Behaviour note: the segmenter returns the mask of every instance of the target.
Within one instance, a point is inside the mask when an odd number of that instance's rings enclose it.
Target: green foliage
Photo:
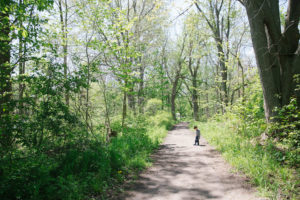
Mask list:
[[[166,129],[170,129],[174,122],[173,122],[171,114],[167,112],[163,111],[161,112],[156,115],[149,118],[150,123],[154,128],[157,127],[162,127]]]
[[[299,199],[299,187],[300,182],[299,175],[300,174],[299,167],[299,110],[294,99],[292,99],[290,104],[278,110],[278,118],[274,124],[269,128],[266,123],[264,114],[262,90],[257,77],[253,81],[248,87],[246,91],[248,95],[244,99],[240,99],[234,104],[227,108],[227,112],[222,115],[215,115],[208,123],[200,123],[198,127],[205,138],[220,151],[225,158],[236,170],[241,171],[249,177],[252,183],[258,186],[262,195],[275,199]],[[267,132],[275,134],[273,136],[263,140],[261,135]],[[197,125],[197,122],[193,122],[189,126]]]
[[[247,27],[243,32],[239,29],[231,30],[227,39],[218,44],[207,36],[214,32],[203,20],[203,16],[191,11],[184,23],[185,30],[179,38],[182,48],[177,48],[176,42],[167,39],[166,29],[169,22],[167,4],[163,1],[108,1],[102,0],[60,1],[56,3],[52,0],[1,0],[0,4],[1,20],[0,38],[6,59],[1,61],[0,102],[0,199],[86,199],[93,195],[103,199],[107,190],[125,179],[128,174],[136,172],[150,165],[149,154],[159,145],[174,122],[170,114],[164,111],[169,109],[172,89],[170,83],[178,82],[175,89],[176,103],[175,113],[179,112],[181,117],[188,117],[192,115],[193,103],[198,103],[200,119],[204,121],[210,116],[221,111],[225,112],[221,88],[223,71],[214,65],[221,54],[216,51],[216,45],[224,50],[226,70],[226,86],[231,105],[224,116],[218,115],[213,118],[217,121],[203,125],[204,131],[233,164],[253,178],[253,182],[263,187],[274,191],[282,187],[282,194],[293,198],[295,183],[287,166],[296,166],[299,161],[299,111],[294,100],[290,104],[278,111],[280,119],[270,128],[280,137],[276,144],[270,139],[265,146],[258,145],[257,139],[267,128],[264,118],[262,93],[258,77],[252,77],[250,67],[243,67],[243,56],[238,53],[243,47],[243,35],[247,33]],[[242,15],[233,4],[231,10],[223,10],[230,7],[226,2],[220,12],[220,17],[229,17],[222,33]],[[109,127],[118,134],[110,138],[110,142],[105,141]],[[208,126],[222,126],[217,133],[211,133]],[[206,7],[203,11],[207,12],[213,7],[202,1],[200,5]],[[207,15],[208,19],[214,18],[212,14]],[[244,94],[245,99],[236,99]],[[215,18],[211,24],[216,27]],[[177,74],[179,63],[181,71]],[[193,93],[197,99],[191,99]]]
[[[162,101],[158,99],[153,98],[155,99],[150,99],[148,100],[145,108],[145,112],[150,115],[155,115],[160,109],[161,111],[162,105]]]
[[[255,143],[252,137],[240,133],[239,128],[233,125],[236,119],[224,119],[219,122],[215,122],[201,123],[199,126],[204,137],[221,152],[225,158],[236,170],[241,171],[249,177],[250,177],[252,183],[258,186],[263,196],[267,196],[273,199],[293,199],[295,200],[299,198],[297,185],[300,183],[299,177],[299,173],[289,167],[282,165],[282,163],[276,159],[278,151],[275,151],[273,143],[267,143],[265,146]]]
[[[158,113],[157,115],[149,118],[144,116],[140,116],[127,121],[131,122],[127,126],[122,128],[119,120],[114,121],[112,125],[116,131],[120,132],[119,136],[111,139],[111,143],[107,145],[103,142],[101,138],[83,137],[81,133],[72,132],[67,134],[73,134],[73,138],[66,141],[63,147],[57,143],[50,145],[48,143],[53,141],[47,139],[50,135],[45,138],[47,142],[47,146],[42,145],[43,149],[37,148],[34,150],[31,148],[15,151],[11,154],[5,156],[0,159],[0,196],[2,200],[11,199],[73,199],[85,199],[91,195],[98,195],[103,196],[105,192],[111,185],[124,180],[128,173],[132,173],[140,170],[150,165],[149,156],[153,149],[158,147],[159,143],[166,134],[168,129],[172,123],[172,119],[169,113]],[[51,133],[52,129],[47,129],[47,134]]]
[[[240,134],[246,135],[250,137],[257,137],[261,135],[265,131],[266,127],[265,119],[264,115],[263,98],[262,89],[259,82],[258,76],[256,76],[253,83],[248,87],[246,91],[248,95],[244,98],[239,99],[235,104],[231,106],[230,111],[225,114],[228,118],[233,119],[233,125],[237,127]],[[222,115],[221,118],[222,121]]]
[[[166,135],[168,133],[164,130],[169,130],[175,122],[174,122],[171,114],[164,111],[160,112],[157,115],[153,116],[152,116],[147,120],[149,124],[149,129],[151,133],[151,136],[150,136],[152,140],[153,141],[157,144],[161,143]]]
[[[276,139],[275,145],[283,151],[278,154],[278,160],[282,161],[289,165],[294,166],[300,167],[300,109],[297,105],[297,100],[294,98],[292,98],[289,104],[284,106],[280,109],[275,109],[278,114],[274,121],[271,125],[269,132],[271,133],[271,137]]]

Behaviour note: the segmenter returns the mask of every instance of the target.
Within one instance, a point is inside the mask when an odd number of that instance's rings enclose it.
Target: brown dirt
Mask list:
[[[193,146],[195,133],[188,129],[187,123],[180,123],[173,128],[169,133],[164,142],[156,153],[153,154],[154,165],[140,174],[138,179],[125,187],[125,192],[113,199],[138,200],[202,200],[206,199],[217,200],[257,200],[262,198],[257,197],[255,189],[247,182],[247,178],[231,172],[231,168],[214,148],[209,145],[203,137],[200,138],[200,146]]]

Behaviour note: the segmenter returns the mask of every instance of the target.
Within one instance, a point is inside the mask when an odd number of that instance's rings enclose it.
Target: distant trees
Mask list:
[[[45,63],[50,62],[53,70],[64,74],[63,85],[65,105],[83,119],[89,132],[94,132],[95,117],[101,121],[110,121],[112,116],[121,114],[123,127],[126,127],[126,120],[129,116],[143,114],[144,108],[148,99],[156,98],[162,100],[161,109],[170,109],[175,120],[177,111],[183,112],[182,102],[187,101],[192,107],[191,113],[195,120],[199,120],[204,113],[208,116],[227,105],[236,94],[233,90],[239,90],[238,86],[231,85],[232,75],[232,70],[229,66],[233,61],[229,49],[234,42],[230,41],[231,25],[228,20],[236,16],[231,1],[218,2],[210,1],[205,5],[214,17],[203,13],[193,13],[193,20],[185,20],[186,30],[176,39],[172,38],[166,39],[171,35],[167,33],[168,25],[168,20],[166,15],[168,6],[161,1],[151,1],[147,0],[139,1],[132,0],[126,1],[87,1],[55,0],[48,15],[39,18],[39,12],[52,6],[53,1],[41,1],[38,6],[21,0],[17,3],[27,12],[33,11],[24,17],[16,16],[18,30],[9,30],[17,34],[12,39],[16,45],[8,45],[12,50],[6,52],[12,60],[17,62],[8,74],[14,72],[19,68],[18,81],[12,80],[12,90],[18,85],[18,98],[13,97],[19,107],[11,110],[26,111],[31,112],[26,101],[32,97],[29,81],[34,68],[48,75],[50,71]],[[108,104],[97,111],[97,103],[103,103]],[[101,95],[98,100],[94,95],[96,90]],[[117,98],[111,99],[110,92],[114,93]],[[1,86],[1,90],[9,90],[9,83],[7,88]],[[39,98],[34,97],[36,104],[40,102]],[[11,20],[16,11],[12,11]],[[215,6],[220,10],[211,9]],[[100,116],[101,111],[106,115]],[[3,76],[6,80],[10,76]],[[45,24],[47,20],[50,25]],[[7,35],[5,31],[0,32]]]
[[[238,20],[242,15],[234,1],[228,0],[220,1],[211,0],[203,2],[194,1],[196,11],[193,10],[188,13],[184,20],[184,29],[180,37],[187,35],[185,44],[185,48],[182,54],[182,58],[185,58],[182,66],[181,75],[183,83],[178,91],[180,99],[184,98],[192,108],[191,113],[194,119],[198,121],[204,117],[220,112],[224,113],[227,107],[231,105],[242,95],[248,81],[245,77],[249,66],[244,64],[245,59],[245,55],[241,55],[241,49],[245,47],[245,38],[247,35],[248,28],[245,24],[245,19]],[[252,75],[248,75],[247,79],[251,79]],[[178,98],[177,104],[180,103]]]
[[[112,121],[120,117],[122,127],[125,128],[127,120],[133,116],[143,115],[148,99],[161,99],[160,107],[171,112],[175,120],[177,111],[193,118],[197,121],[225,110],[241,97],[246,98],[247,84],[251,82],[253,74],[250,70],[251,62],[246,63],[245,51],[249,52],[249,47],[242,48],[249,31],[247,25],[238,21],[242,14],[235,2],[230,0],[194,1],[195,7],[183,19],[183,30],[177,37],[168,32],[167,5],[163,1],[137,0],[119,1],[76,1],[70,0],[20,1],[4,0],[1,4],[0,20],[1,24],[0,41],[0,77],[0,107],[2,142],[8,141],[3,136],[19,137],[23,131],[37,145],[51,134],[55,138],[54,131],[61,132],[50,125],[53,119],[60,119],[54,122],[66,128],[65,124],[71,123],[71,118],[75,116],[89,134],[94,134],[105,127],[107,135],[112,125]],[[292,97],[299,99],[299,91],[295,89],[298,81],[294,78],[299,72],[299,3],[291,0],[287,11],[286,22],[282,25],[280,15],[278,1],[268,4],[264,3],[260,6],[260,1],[241,1],[246,8],[249,18],[258,20],[249,20],[264,93],[267,120],[275,116],[274,108],[287,105]],[[30,136],[30,128],[26,131],[21,128],[23,123],[35,124],[36,132]],[[63,129],[63,137],[67,138],[67,129]],[[48,113],[51,106],[55,107],[52,113]],[[268,9],[273,12],[272,16],[267,13]],[[17,126],[21,129],[10,129]],[[281,26],[285,27],[281,34]],[[44,122],[38,124],[37,119]],[[32,116],[28,122],[27,116]]]
[[[185,63],[186,55],[185,57],[184,52],[186,45],[186,40],[187,34],[186,36],[185,32],[182,39],[178,41],[177,45],[177,52],[175,52],[175,56],[171,66],[169,67],[171,68],[168,74],[169,80],[171,84],[171,111],[173,119],[176,120],[176,105],[175,103],[177,95],[178,97],[178,92],[180,88],[182,81],[183,77],[182,73]]]
[[[217,69],[217,73],[220,75],[221,79],[220,83],[221,93],[219,94],[223,104],[223,109],[227,106],[229,102],[228,85],[228,68],[227,64],[229,59],[229,43],[231,31],[232,21],[232,12],[234,12],[232,2],[231,0],[227,1],[221,0],[222,1],[209,0],[205,6],[205,11],[201,6],[197,0],[195,3],[196,7],[200,14],[205,20],[207,24],[210,29],[216,45],[217,49],[218,62]]]

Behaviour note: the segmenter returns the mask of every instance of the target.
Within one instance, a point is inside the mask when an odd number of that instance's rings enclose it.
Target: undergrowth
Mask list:
[[[295,101],[292,97],[290,104],[285,106],[281,109],[277,109],[278,114],[278,118],[275,123],[267,124],[265,120],[262,91],[259,82],[250,85],[246,92],[248,95],[240,99],[232,105],[226,108],[227,112],[223,115],[217,115],[205,122],[195,122],[191,121],[190,126],[198,125],[202,134],[208,141],[211,145],[215,146],[217,150],[221,152],[224,158],[233,166],[235,170],[242,172],[250,179],[252,184],[258,187],[260,194],[273,200],[296,200],[300,199],[300,172],[299,168],[300,160],[299,154],[300,150],[299,130],[300,118],[300,109],[295,105]]]
[[[113,121],[112,126],[114,130],[118,132],[118,136],[111,139],[110,143],[106,144],[103,139],[103,134],[95,135],[93,137],[81,138],[76,141],[75,139],[69,144],[64,144],[64,148],[52,152],[38,151],[26,151],[22,149],[14,151],[14,154],[0,159],[0,199],[4,200],[23,199],[33,199],[74,200],[85,199],[97,196],[97,198],[105,198],[105,193],[114,185],[123,181],[128,174],[138,171],[150,165],[149,155],[160,143],[173,123],[169,113],[161,112],[152,117],[142,116],[129,119],[127,125],[124,129],[120,126],[121,122],[117,120]]]

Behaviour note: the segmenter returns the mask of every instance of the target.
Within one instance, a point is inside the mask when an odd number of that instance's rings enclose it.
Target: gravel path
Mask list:
[[[217,200],[252,200],[261,199],[256,196],[256,192],[247,182],[245,177],[230,172],[230,167],[215,149],[208,144],[204,138],[200,137],[200,146],[193,146],[195,133],[188,129],[187,123],[180,123],[173,128],[169,133],[161,147],[153,156],[154,161],[153,166],[140,175],[140,177],[133,184],[129,184],[122,195],[117,199],[136,200],[202,200],[206,199]]]

